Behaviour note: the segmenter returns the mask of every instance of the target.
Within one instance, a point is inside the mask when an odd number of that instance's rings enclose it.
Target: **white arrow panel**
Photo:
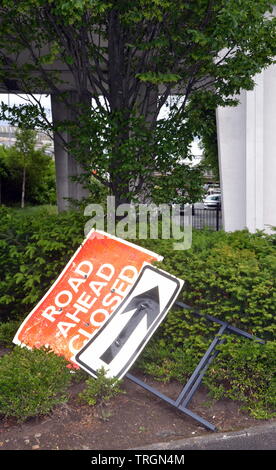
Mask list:
[[[75,362],[96,378],[97,370],[104,366],[108,377],[120,377],[124,375],[131,366],[160,323],[163,319],[176,298],[183,284],[183,281],[150,265],[146,265],[142,270],[136,283],[129,294],[103,326],[75,357]],[[142,296],[150,290],[158,287],[160,305],[156,312],[156,318],[151,314],[152,322],[148,321],[148,316],[146,310],[141,313],[141,320],[138,319],[137,325],[128,338],[124,340],[124,344],[118,348],[118,352],[108,365],[100,358],[113,343],[137,311],[137,307],[133,309],[133,302],[128,312],[128,306],[135,297]]]
[[[105,352],[108,346],[113,342],[124,327],[128,322],[136,310],[132,310],[121,315],[118,315],[117,321],[115,322],[107,328],[102,328],[102,333],[96,336],[94,341],[91,344],[89,348],[83,350],[81,357],[81,361],[89,366],[92,370],[96,371],[102,367],[106,368],[107,376],[113,376],[117,374],[112,375],[110,366],[108,365],[100,359],[101,355]],[[96,374],[91,374],[94,375],[96,378]]]
[[[107,371],[107,376],[112,377],[116,376],[119,377],[122,367],[125,363],[127,358],[131,357],[132,353],[137,350],[137,349],[141,343],[147,332],[147,321],[146,316],[142,318],[135,331],[128,339],[120,351],[109,365],[102,364]]]

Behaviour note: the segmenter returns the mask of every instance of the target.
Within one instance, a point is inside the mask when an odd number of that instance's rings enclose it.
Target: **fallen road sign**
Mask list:
[[[139,246],[103,232],[92,229],[82,244],[70,260],[62,272],[49,290],[20,326],[13,340],[14,344],[25,345],[31,348],[38,348],[44,346],[51,348],[56,354],[61,355],[70,361],[91,337],[94,333],[114,311],[130,290],[145,262],[161,261],[162,257]]]
[[[134,362],[170,309],[183,285],[183,281],[151,265],[145,265],[141,271],[137,280],[126,297],[117,308],[113,314],[76,355],[74,361],[96,379],[97,371],[103,367],[106,372],[107,377],[113,377],[122,378]]]

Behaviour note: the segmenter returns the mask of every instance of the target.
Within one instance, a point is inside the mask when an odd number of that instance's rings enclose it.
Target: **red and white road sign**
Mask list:
[[[25,345],[31,348],[46,346],[50,347],[56,354],[63,355],[67,360],[71,360],[113,312],[127,295],[137,278],[144,264],[162,260],[161,256],[136,245],[103,232],[92,229],[86,238],[52,286],[38,304],[27,317],[18,330],[13,340],[15,344]]]

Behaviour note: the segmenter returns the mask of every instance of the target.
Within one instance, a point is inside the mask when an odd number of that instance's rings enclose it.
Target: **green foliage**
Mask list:
[[[22,181],[23,171],[25,171],[25,200],[30,203],[43,204],[53,204],[56,202],[55,169],[54,162],[51,156],[45,153],[46,148],[39,149],[35,149],[36,133],[30,129],[17,131],[17,140],[14,146],[7,148],[3,146],[0,147],[0,164],[1,192],[2,202],[6,204],[20,201],[22,190]]]
[[[7,178],[8,174],[8,170],[6,162],[6,157],[8,149],[5,146],[1,145],[0,146],[0,181],[1,183],[3,178]]]
[[[27,418],[48,413],[57,405],[63,403],[67,400],[66,391],[71,379],[70,371],[66,367],[66,361],[62,358],[57,356],[52,352],[43,349],[39,350],[28,350],[27,348],[15,347],[12,352],[3,356],[0,360],[0,414],[17,418],[18,421],[25,421]]]
[[[0,324],[0,347],[6,347],[11,348],[13,345],[12,341],[19,326],[21,322],[15,320],[7,322],[1,323]]]
[[[0,207],[0,217],[1,221],[0,234],[0,263],[1,267],[0,288],[0,320],[4,321],[21,318],[27,314],[45,293],[69,260],[83,239],[84,217],[78,212],[65,213],[58,216],[47,212],[47,210],[24,216],[4,207]]]
[[[1,119],[9,121],[10,125],[15,127],[19,124],[21,128],[35,129],[39,127],[41,130],[48,131],[47,116],[45,110],[33,103],[29,102],[22,104],[10,106],[2,101],[1,102]],[[33,69],[30,65],[29,73]]]
[[[94,203],[98,203],[104,204],[108,195],[108,189],[93,176],[91,176],[88,185],[88,187],[90,195],[90,200]]]
[[[276,342],[267,342],[265,345],[243,339],[234,339],[228,337],[225,343],[219,347],[220,351],[217,363],[211,366],[211,370],[203,381],[209,388],[213,396],[217,399],[224,397],[240,401],[244,410],[249,411],[251,415],[258,419],[267,419],[276,416],[276,379],[275,375],[276,355]]]
[[[194,203],[201,199],[204,193],[203,186],[204,181],[202,171],[198,166],[194,167],[187,165],[179,164],[175,164],[169,173],[163,172],[163,174],[152,178],[153,187],[151,193],[153,202],[157,204],[168,203],[174,203],[185,204]]]
[[[206,344],[202,338],[197,338],[189,337],[182,341],[182,347],[172,347],[169,341],[159,332],[149,344],[146,348],[141,356],[136,363],[136,366],[157,380],[164,382],[168,382],[172,380],[177,380],[181,383],[185,383],[190,374],[192,373],[201,357],[201,350],[206,349]]]
[[[210,395],[216,399],[226,398],[240,402],[241,407],[257,419],[266,419],[275,417],[276,401],[276,384],[275,375],[276,353],[276,341],[263,344],[245,339],[241,339],[233,335],[225,336],[225,343],[219,346],[220,353],[209,368],[203,380],[203,384],[208,387]],[[182,347],[172,347],[171,343],[163,338],[152,341],[138,361],[137,366],[150,375],[163,382],[168,382],[172,380],[176,380],[183,384],[188,380],[207,348],[209,343],[205,341],[203,336],[191,336],[182,342]]]
[[[265,339],[272,339],[275,335],[275,324],[273,320],[275,313],[276,300],[275,289],[275,266],[276,260],[275,235],[266,235],[262,233],[250,234],[247,230],[230,233],[193,230],[192,248],[184,251],[173,250],[173,240],[141,240],[137,242],[164,256],[164,262],[160,264],[162,268],[184,280],[185,282],[180,298],[190,305],[200,309],[201,313],[215,316],[243,329],[247,329],[256,336],[260,335]],[[190,314],[176,311],[169,314],[163,328],[165,336],[176,344],[180,342],[179,330],[184,338],[186,334],[208,333],[209,327],[196,322],[195,329],[190,326]]]
[[[233,334],[222,347],[222,352],[214,362],[205,382],[216,397],[223,396],[240,401],[251,414],[259,419],[271,416],[275,405],[275,383],[272,375],[275,371],[276,360],[275,339],[275,311],[276,307],[275,270],[276,262],[275,235],[268,236],[262,233],[252,234],[246,231],[230,233],[201,231],[193,230],[192,249],[185,251],[173,251],[171,240],[146,240],[138,243],[163,255],[165,260],[159,266],[186,281],[179,299],[200,310],[202,314],[212,315],[267,341],[265,345],[248,340],[233,340]],[[204,353],[218,329],[218,325],[203,319],[198,319],[189,311],[172,308],[140,358],[138,363],[143,370],[162,380],[178,379],[185,382]]]
[[[218,152],[217,131],[215,110],[205,110],[204,114],[201,118],[205,121],[205,125],[200,128],[199,136],[201,139],[201,145],[203,152],[203,158],[200,165],[202,168],[208,171],[212,171],[216,180],[219,181],[219,169]]]
[[[213,315],[266,341],[265,346],[246,339],[240,341],[234,334],[225,342],[217,359],[213,362],[205,382],[215,396],[224,396],[240,401],[256,418],[271,416],[275,394],[271,375],[275,367],[275,322],[276,236],[262,233],[251,234],[245,230],[232,233],[193,230],[192,248],[181,252],[173,249],[174,240],[147,239],[134,242],[164,256],[164,261],[157,265],[184,280],[185,284],[179,297],[184,302],[200,310],[202,314]],[[2,207],[0,211],[1,222],[0,241],[0,262],[1,266],[0,297],[1,321],[22,319],[35,305],[50,287],[83,239],[83,230],[87,219],[77,211],[56,215],[43,210],[26,216]],[[191,373],[218,330],[218,325],[196,317],[189,311],[172,308],[145,349],[137,364],[145,371],[161,380],[177,379],[183,383]],[[0,329],[0,338],[7,347],[13,328],[13,323]],[[94,399],[94,387],[99,387],[101,383],[90,378],[92,390],[91,404]]]
[[[2,106],[2,118],[21,125],[67,133],[71,136],[67,149],[82,165],[89,184],[92,169],[97,171],[97,179],[122,202],[141,196],[145,187],[152,190],[152,172],[157,171],[162,177],[172,175],[178,170],[179,162],[189,155],[189,146],[194,135],[198,135],[206,124],[200,117],[200,111],[236,103],[240,89],[253,89],[255,75],[274,61],[275,53],[275,18],[271,17],[271,2],[265,0],[221,1],[197,0],[186,2],[179,0],[135,0],[131,2],[114,0],[59,0],[29,0],[19,1],[11,0],[2,2],[0,9],[1,18],[0,37],[3,53],[0,62],[0,78],[12,88],[24,82],[24,89],[30,94],[36,89],[48,89],[68,110],[66,121],[50,123],[41,105],[31,103],[17,107]],[[178,96],[186,97],[181,102],[170,107],[167,121],[157,119],[159,112],[175,89]],[[182,182],[171,177],[170,186],[175,182],[175,190],[187,184],[185,178],[201,176],[195,172],[184,171]],[[68,79],[59,70],[55,63],[64,63],[69,72]],[[70,99],[72,93],[61,89],[75,90],[75,99]],[[17,58],[10,64],[7,59],[12,56]],[[91,113],[91,94],[95,108]],[[193,198],[198,184],[192,188]],[[167,189],[162,188],[164,198]]]
[[[94,405],[97,404],[102,405],[107,403],[111,399],[121,393],[124,393],[120,387],[121,381],[116,378],[110,378],[106,376],[106,373],[104,368],[99,369],[97,379],[90,377],[85,381],[86,386],[84,390],[79,394],[79,398],[84,401],[90,405]]]
[[[155,85],[167,83],[174,83],[178,82],[181,78],[181,75],[174,74],[170,73],[162,73],[146,72],[142,74],[137,74],[137,76],[140,80],[145,82],[149,82]]]

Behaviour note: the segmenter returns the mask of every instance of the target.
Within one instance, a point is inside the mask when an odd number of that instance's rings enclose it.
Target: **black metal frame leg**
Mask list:
[[[192,374],[183,388],[176,400],[171,399],[157,390],[136,377],[130,373],[126,374],[126,377],[135,383],[174,407],[188,416],[192,418],[211,431],[216,431],[216,427],[211,423],[187,408],[189,404],[201,383],[204,376],[209,366],[218,354],[219,350],[216,349],[219,344],[222,344],[225,339],[223,337],[224,333],[232,333],[243,336],[248,339],[255,340],[263,344],[264,344],[264,341],[244,331],[230,325],[228,323],[214,317],[207,315],[205,316],[195,311],[189,306],[181,302],[176,302],[175,306],[187,309],[192,313],[205,319],[219,324],[220,328],[218,332]]]

